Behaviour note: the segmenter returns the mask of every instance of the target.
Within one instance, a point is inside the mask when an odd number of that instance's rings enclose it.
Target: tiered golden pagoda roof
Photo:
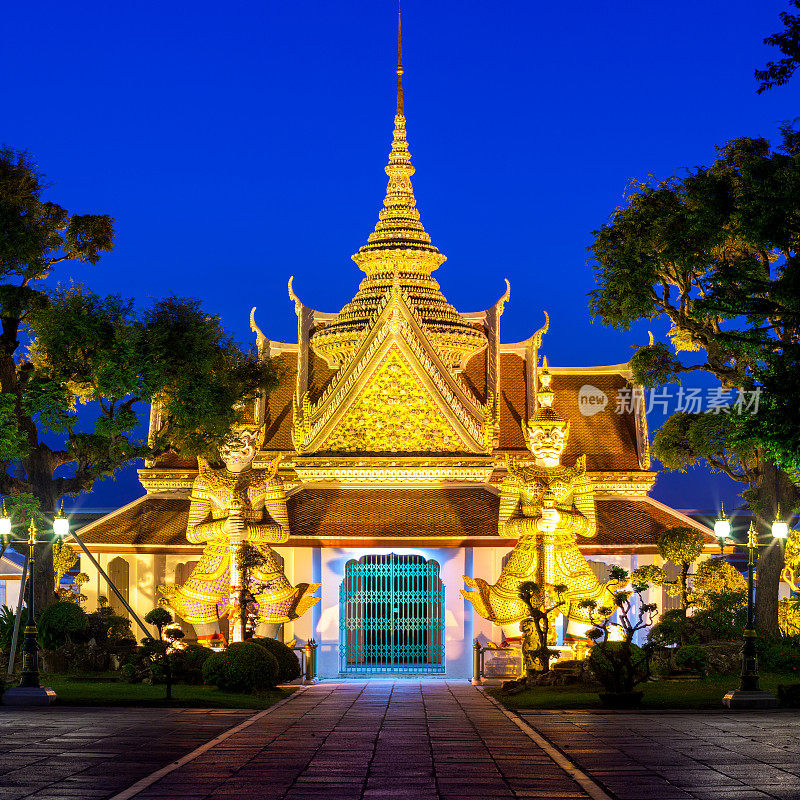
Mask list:
[[[386,194],[376,227],[366,243],[352,258],[366,274],[355,297],[341,311],[334,321],[316,331],[311,338],[311,345],[333,366],[339,366],[352,351],[386,294],[396,280],[450,366],[460,366],[467,356],[485,346],[487,341],[483,331],[465,321],[443,295],[437,282],[430,274],[447,259],[432,243],[420,220],[411,180],[415,170],[411,163],[406,135],[402,80],[403,70],[400,31],[398,27],[397,105],[391,151],[385,171],[389,178]]]

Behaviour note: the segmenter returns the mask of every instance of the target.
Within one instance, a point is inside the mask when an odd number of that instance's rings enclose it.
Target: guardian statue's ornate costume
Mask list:
[[[285,491],[281,478],[277,476],[279,456],[268,469],[253,469],[252,463],[256,450],[254,432],[245,430],[234,434],[220,452],[226,467],[217,470],[201,460],[198,475],[192,486],[187,535],[188,542],[205,544],[204,554],[183,586],[159,587],[168,604],[180,618],[194,626],[200,643],[220,639],[219,619],[232,612],[238,612],[236,605],[238,574],[235,553],[241,543],[246,542],[255,547],[263,558],[263,564],[250,572],[248,589],[257,606],[257,635],[273,636],[281,624],[298,618],[320,599],[304,596],[317,590],[320,584],[291,586],[270,544],[283,544],[290,538]]]
[[[568,619],[566,639],[583,640],[590,623],[586,611],[578,607],[582,599],[593,599],[604,605],[607,587],[599,582],[578,548],[577,537],[592,537],[596,534],[595,506],[591,483],[585,472],[585,457],[579,458],[574,467],[560,466],[560,460],[569,432],[569,423],[558,416],[552,407],[554,395],[550,387],[551,379],[545,359],[540,375],[539,408],[527,425],[527,444],[535,463],[521,463],[507,456],[508,475],[502,483],[499,522],[499,536],[518,540],[497,581],[492,587],[482,579],[465,577],[465,582],[478,592],[461,590],[480,616],[502,626],[508,636],[519,636],[518,622],[528,615],[527,606],[518,594],[522,582],[531,581],[544,588],[566,585],[564,613]]]

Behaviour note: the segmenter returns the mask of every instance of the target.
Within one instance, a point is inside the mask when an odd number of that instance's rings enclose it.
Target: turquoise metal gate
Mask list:
[[[356,561],[347,562],[340,590],[340,672],[345,673],[441,673],[445,672],[444,619],[444,588],[439,576],[439,563],[417,555],[405,556],[392,553],[388,555],[367,555]]]

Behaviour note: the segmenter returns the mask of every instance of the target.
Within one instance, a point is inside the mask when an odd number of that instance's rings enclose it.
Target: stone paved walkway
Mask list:
[[[17,800],[21,798],[91,800],[109,797],[185,754],[252,715],[252,710],[107,708],[15,708],[0,705],[0,800]]]
[[[578,785],[493,704],[467,683],[396,681],[361,683],[324,683],[310,687],[287,703],[165,777],[136,796],[136,800],[246,800],[444,800],[559,799],[588,798]]]
[[[521,717],[559,748],[577,765],[622,800],[800,800],[800,716],[796,711],[720,712],[703,713],[657,712],[616,713],[566,712],[520,712]]]

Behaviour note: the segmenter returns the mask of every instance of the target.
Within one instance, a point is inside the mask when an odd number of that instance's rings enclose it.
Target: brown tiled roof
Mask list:
[[[146,496],[78,530],[78,533],[85,544],[108,545],[140,546],[145,548],[150,545],[166,546],[187,544],[186,533],[188,520],[189,500],[180,498],[162,498]]]
[[[594,546],[606,548],[611,547],[646,547],[654,552],[658,538],[665,529],[672,527],[693,527],[703,531],[708,545],[715,545],[716,541],[710,529],[674,510],[650,498],[643,498],[635,500],[623,498],[606,498],[596,500],[598,530],[595,538],[582,543],[588,548]]]
[[[617,398],[620,389],[627,387],[627,380],[620,374],[605,374],[589,371],[582,373],[558,373],[558,367],[551,366],[553,377],[552,386],[555,393],[554,407],[561,416],[571,420],[571,431],[564,457],[564,463],[571,464],[579,455],[587,454],[587,468],[592,471],[620,471],[639,470],[639,464],[635,418],[632,413],[616,414]],[[500,380],[499,415],[500,432],[499,449],[504,450],[526,450],[522,429],[526,413],[526,367],[524,359],[515,353],[500,353]],[[609,401],[606,410],[592,417],[586,417],[579,411],[578,396],[580,388],[587,383],[605,393]],[[485,357],[481,354],[469,360],[466,369],[466,381],[485,403]]]
[[[378,538],[472,537],[496,535],[499,501],[496,495],[482,486],[465,488],[403,488],[399,489],[357,488],[310,488],[297,492],[287,501],[292,535],[325,538],[359,537]]]
[[[362,488],[306,488],[292,495],[288,501],[290,526],[295,543],[300,544],[303,539],[324,540],[402,539],[498,537],[497,528],[499,498],[483,486],[408,489]],[[594,538],[579,540],[583,552],[654,552],[658,537],[668,527],[692,525],[705,532],[709,547],[714,543],[711,531],[652,499],[601,498],[597,500],[598,531]],[[78,532],[86,543],[97,546],[137,547],[145,552],[149,546],[187,545],[185,534],[188,517],[189,500],[146,496]]]
[[[292,407],[297,375],[297,354],[293,352],[285,352],[276,356],[274,360],[278,368],[280,378],[279,385],[272,391],[267,399],[266,431],[263,447],[267,450],[293,450],[292,437],[293,414]],[[309,351],[309,365],[308,374],[310,398],[315,401],[334,374],[323,359],[319,358],[313,351]]]

